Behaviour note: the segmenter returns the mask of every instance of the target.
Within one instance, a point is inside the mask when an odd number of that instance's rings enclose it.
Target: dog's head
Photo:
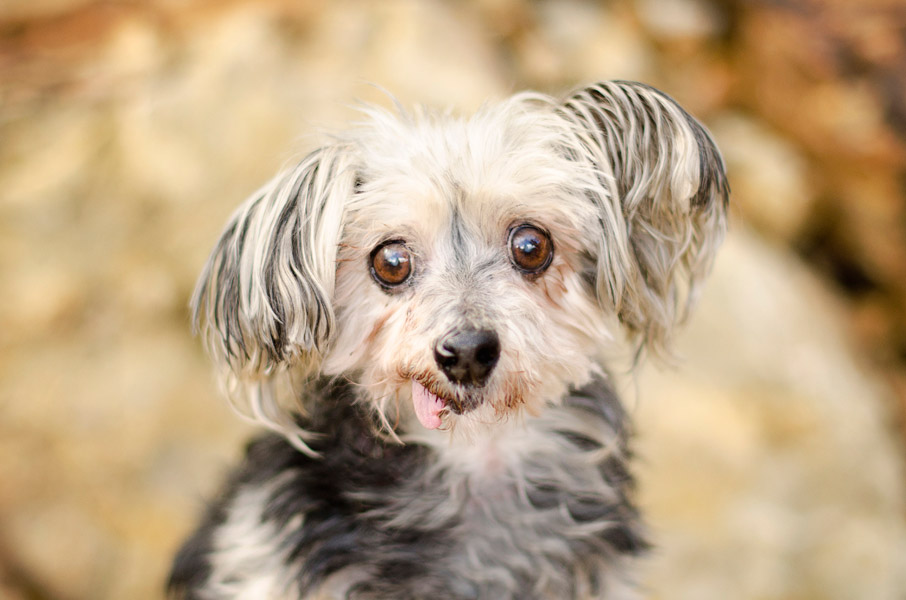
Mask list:
[[[423,427],[470,431],[520,411],[536,413],[594,375],[601,346],[619,322],[632,341],[656,354],[665,354],[673,329],[683,318],[724,234],[728,190],[722,160],[708,132],[669,97],[640,83],[605,82],[582,89],[561,102],[538,94],[520,94],[464,120],[445,114],[368,112],[369,123],[315,152],[262,188],[233,215],[201,278],[194,300],[196,322],[204,327],[212,354],[221,363],[248,413],[274,427],[293,433],[293,420],[274,388],[278,381],[300,381],[317,376],[342,376],[357,384],[389,423],[419,421]]]

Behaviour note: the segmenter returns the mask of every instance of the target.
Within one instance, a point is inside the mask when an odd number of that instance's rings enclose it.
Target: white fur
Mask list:
[[[204,594],[212,599],[231,598],[238,600],[296,600],[299,596],[293,593],[286,575],[287,552],[281,547],[288,532],[302,524],[297,522],[287,524],[282,531],[261,519],[267,500],[279,483],[278,481],[257,489],[243,489],[231,504],[226,521],[216,532],[213,543],[214,551],[211,556],[212,570]]]

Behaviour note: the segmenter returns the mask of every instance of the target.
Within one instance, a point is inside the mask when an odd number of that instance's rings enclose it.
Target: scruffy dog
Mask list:
[[[534,93],[520,93],[469,118],[418,111],[366,109],[368,122],[311,154],[263,187],[233,214],[201,277],[194,299],[195,316],[239,410],[276,431],[250,444],[246,458],[175,561],[170,597],[188,599],[622,599],[634,597],[631,563],[647,546],[631,498],[627,422],[602,362],[602,350],[619,335],[636,351],[668,356],[671,333],[685,315],[725,233],[728,191],[723,162],[708,132],[669,97],[643,84],[617,81],[591,85],[561,100]]]

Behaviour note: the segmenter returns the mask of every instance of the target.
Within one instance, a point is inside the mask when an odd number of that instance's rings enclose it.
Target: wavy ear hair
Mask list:
[[[657,356],[666,356],[673,327],[684,320],[725,233],[729,190],[722,158],[707,130],[668,96],[648,86],[631,82],[614,81],[595,84],[572,94],[557,109],[571,125],[578,141],[575,158],[590,165],[597,174],[598,185],[587,193],[598,209],[601,234],[597,257],[596,286],[599,300],[614,310],[634,340]]]
[[[202,331],[212,357],[224,368],[230,397],[241,413],[281,431],[299,433],[292,419],[278,405],[274,388],[278,373],[308,375],[316,370],[336,327],[331,301],[335,282],[336,257],[346,200],[353,193],[355,174],[347,163],[347,154],[342,147],[325,147],[310,154],[294,168],[280,174],[249,198],[231,217],[198,282],[192,302],[195,328]]]

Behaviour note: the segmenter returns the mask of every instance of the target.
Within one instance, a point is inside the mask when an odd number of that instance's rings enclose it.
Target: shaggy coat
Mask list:
[[[200,279],[194,300],[195,315],[236,410],[274,431],[254,443],[199,529],[178,555],[170,581],[170,597],[187,599],[622,599],[634,597],[631,561],[647,547],[631,497],[627,421],[601,358],[620,336],[635,351],[668,357],[672,331],[685,319],[724,235],[729,192],[722,160],[708,132],[670,98],[647,85],[604,81],[560,99],[524,92],[465,119],[445,113],[365,110],[368,122],[315,151],[254,194],[231,218]]]

